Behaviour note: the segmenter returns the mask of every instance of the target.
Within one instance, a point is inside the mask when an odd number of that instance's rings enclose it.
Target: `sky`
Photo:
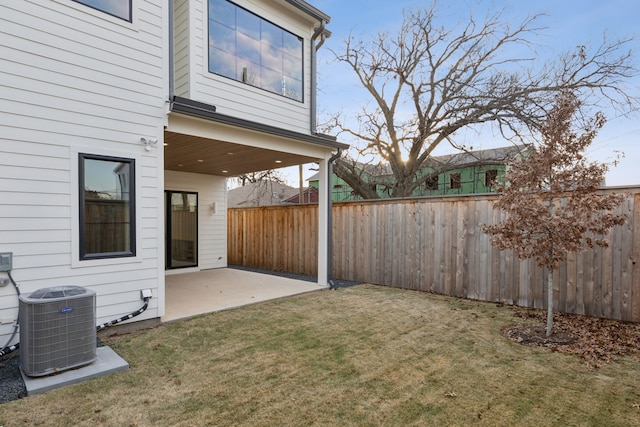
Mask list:
[[[378,33],[386,31],[393,33],[401,23],[403,9],[430,7],[431,1],[398,0],[307,0],[332,18],[327,28],[333,33],[320,50],[318,56],[318,109],[320,116],[339,111],[347,114],[358,111],[369,99],[364,96],[353,71],[344,65],[334,60],[330,50],[340,52],[346,37],[349,33],[366,41]],[[592,0],[489,0],[482,3],[485,7],[496,10],[505,8],[505,16],[518,24],[529,15],[546,14],[537,22],[546,28],[534,41],[542,47],[538,51],[551,55],[560,54],[579,45],[595,45],[601,43],[605,33],[608,39],[631,37],[640,37],[640,2],[636,0],[609,0],[605,2]],[[605,162],[613,161],[615,152],[625,153],[617,167],[611,169],[606,178],[608,186],[618,186],[640,184],[640,112],[628,117],[617,117],[615,112],[602,109],[608,121],[600,131],[588,153],[590,159]],[[461,22],[468,14],[470,2],[461,0],[441,0],[438,7],[455,22]],[[507,145],[510,143],[488,133],[473,148],[484,149]],[[298,167],[283,170],[290,185],[297,187],[299,180]],[[640,39],[636,39],[629,46],[635,53],[635,65],[640,68]],[[630,89],[636,95],[640,95],[640,78],[630,84]],[[435,154],[447,154],[453,152],[451,148],[441,145]],[[304,179],[313,174],[312,165],[304,165]],[[348,144],[352,141],[340,139]]]

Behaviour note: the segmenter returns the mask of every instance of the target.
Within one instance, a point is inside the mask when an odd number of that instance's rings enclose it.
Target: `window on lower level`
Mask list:
[[[132,0],[73,0],[75,1],[106,13],[129,22],[132,22]]]
[[[302,102],[303,98],[303,39],[227,0],[208,0],[209,72],[229,78]]]
[[[461,187],[461,174],[459,173],[454,173],[450,175],[450,188],[453,189],[460,189]]]
[[[80,260],[136,256],[135,218],[135,160],[131,159],[87,154],[79,154],[79,200]]]

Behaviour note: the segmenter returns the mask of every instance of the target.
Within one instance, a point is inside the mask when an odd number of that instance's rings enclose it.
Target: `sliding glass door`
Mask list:
[[[198,193],[175,191],[166,191],[166,268],[170,269],[190,267],[194,267],[198,265],[198,214]]]

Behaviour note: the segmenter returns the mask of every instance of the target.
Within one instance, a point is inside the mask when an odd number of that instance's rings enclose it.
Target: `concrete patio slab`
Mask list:
[[[59,373],[41,377],[30,377],[21,372],[27,391],[27,396],[46,392],[61,387],[77,383],[106,375],[111,373],[128,369],[129,364],[110,348],[106,346],[96,348],[96,360],[90,364],[82,367],[65,371]]]
[[[161,321],[166,322],[191,317],[201,314],[235,308],[251,304],[319,290],[328,289],[328,287],[319,285],[313,282],[229,268],[222,268],[195,272],[167,275],[165,279],[165,291],[166,299],[165,314]]]

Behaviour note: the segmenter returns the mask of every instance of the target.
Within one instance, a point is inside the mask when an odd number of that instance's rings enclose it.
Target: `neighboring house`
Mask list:
[[[253,207],[298,204],[300,199],[300,190],[280,183],[269,180],[263,180],[229,190],[227,196],[227,207],[232,208]],[[302,203],[318,203],[318,190],[312,187],[303,188]]]
[[[503,178],[509,161],[521,155],[526,155],[526,148],[522,146],[509,146],[498,148],[474,151],[450,155],[434,157],[421,172],[421,177],[429,176],[424,185],[417,188],[413,193],[413,197],[487,193],[493,192],[497,181]],[[361,199],[345,181],[333,173],[332,180],[332,201],[360,200]],[[363,177],[371,179],[375,176],[377,182],[390,182],[393,178],[389,168],[382,165],[362,165]],[[377,185],[376,190],[381,198],[390,197],[390,193],[387,187],[382,185]],[[317,174],[308,179],[310,187],[319,188],[319,175]]]
[[[257,182],[251,183],[229,190],[227,196],[227,205],[229,208],[242,207],[250,207],[267,206],[289,204],[285,201],[298,193],[298,189],[289,186],[281,183],[269,180],[262,180]]]
[[[296,189],[296,194],[283,201],[288,204],[311,203],[318,203],[319,199],[319,193],[317,188],[311,187],[304,187],[302,194],[302,201],[300,201],[301,198],[299,189]]]
[[[327,180],[328,160],[343,144],[315,132],[315,51],[328,35],[328,16],[303,0],[28,0],[0,2],[0,252],[13,252],[13,275],[24,293],[51,286],[71,284],[91,288],[97,293],[97,322],[108,321],[140,308],[140,290],[151,289],[153,296],[148,310],[135,320],[162,318],[165,308],[165,274],[227,266],[226,176],[313,162],[320,163],[320,189]],[[18,301],[11,286],[0,287],[0,342],[7,339],[17,312]],[[319,283],[326,283],[327,203],[319,205]]]

